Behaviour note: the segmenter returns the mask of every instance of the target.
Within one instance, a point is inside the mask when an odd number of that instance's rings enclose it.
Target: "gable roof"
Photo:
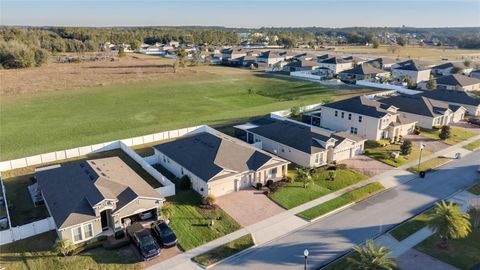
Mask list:
[[[268,50],[270,51],[265,51],[261,53],[261,54],[256,57],[261,58],[268,58],[266,59],[273,58],[285,58],[283,57],[287,56],[287,52],[273,51]]]
[[[399,95],[379,100],[380,102],[397,107],[399,111],[404,112],[431,117],[443,115],[445,111],[449,109],[453,111],[457,111],[460,107],[455,105],[450,105],[442,101],[431,99],[423,96],[417,95]]]
[[[319,65],[318,62],[314,61],[306,60],[303,60],[299,61],[295,61],[291,62],[284,66],[293,67],[317,67]]]
[[[373,117],[380,118],[388,114],[387,107],[383,104],[377,101],[369,99],[364,96],[359,96],[351,98],[331,103],[325,104],[322,106],[331,108],[359,114]]]
[[[351,69],[342,71],[340,73],[354,74],[361,75],[372,75],[382,73],[386,73],[387,71],[375,68],[368,64],[360,64],[362,65],[358,65]]]
[[[139,197],[144,197],[162,199],[159,193],[154,190],[150,185],[118,157],[111,157],[107,158],[97,159],[75,162],[65,164],[59,167],[38,171],[35,173],[38,184],[47,204],[51,214],[58,228],[64,228],[97,218],[92,207],[104,200],[109,200],[116,201],[116,209],[119,209]]]
[[[334,64],[351,63],[352,61],[353,60],[345,59],[336,57],[333,57],[320,61],[320,63],[330,64]]]
[[[426,69],[423,64],[418,61],[414,60],[406,60],[408,61],[400,62],[392,66],[393,69],[405,70],[409,70],[416,71],[426,70]]]
[[[462,86],[460,87],[468,86],[480,83],[480,79],[475,78],[462,75],[458,74],[452,74],[454,75],[449,75],[441,77],[436,79],[437,84],[447,85],[454,86]]]
[[[449,62],[445,63],[432,67],[432,69],[444,69],[457,67],[463,69],[469,69],[463,63],[459,62],[451,63],[453,62]]]
[[[446,102],[450,102],[467,105],[478,106],[480,105],[480,99],[470,96],[467,92],[454,90],[438,89],[430,91],[429,91],[419,94],[421,95],[431,99],[438,100]]]
[[[183,137],[177,140],[157,145],[154,148],[196,175],[206,182],[212,181],[214,177],[223,171],[232,171],[238,173],[252,170],[255,171],[275,157],[263,151],[261,151],[245,143],[222,134],[214,134],[207,132],[203,132]]]
[[[366,61],[365,63],[372,64],[377,63],[381,65],[382,66],[386,64],[394,64],[398,62],[395,59],[391,58],[379,57],[381,58],[378,58]]]

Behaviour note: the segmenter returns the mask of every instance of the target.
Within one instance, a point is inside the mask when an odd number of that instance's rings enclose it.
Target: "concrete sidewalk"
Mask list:
[[[173,269],[177,270],[203,269],[191,261],[191,258],[213,249],[245,235],[251,232],[257,246],[267,243],[290,233],[310,224],[311,223],[296,216],[298,213],[333,199],[345,193],[374,182],[380,182],[387,189],[403,184],[418,177],[418,175],[405,170],[418,164],[417,160],[377,175],[366,180],[321,197],[281,213],[217,239],[148,268],[148,270]],[[422,162],[440,156],[453,157],[458,151],[464,155],[471,152],[461,147],[480,138],[480,134],[465,141],[449,147],[442,150],[429,156],[422,158]],[[392,244],[395,243],[386,238],[382,240]]]

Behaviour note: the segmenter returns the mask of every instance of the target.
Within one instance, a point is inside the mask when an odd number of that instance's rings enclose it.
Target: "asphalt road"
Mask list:
[[[304,258],[302,253],[307,247],[310,252],[309,259],[309,269],[316,269],[343,254],[356,244],[377,236],[383,233],[397,224],[417,214],[438,200],[445,198],[467,187],[480,177],[477,169],[480,164],[480,151],[476,151],[460,160],[456,160],[429,174],[423,179],[418,178],[374,196],[347,209],[308,225],[302,229],[261,246],[257,247],[242,255],[229,259],[213,268],[221,270],[250,269],[272,270],[293,269],[303,269]]]

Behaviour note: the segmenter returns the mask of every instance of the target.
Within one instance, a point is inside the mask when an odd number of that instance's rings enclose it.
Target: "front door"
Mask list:
[[[102,230],[108,229],[108,220],[107,211],[109,210],[106,210],[101,212],[101,220]]]

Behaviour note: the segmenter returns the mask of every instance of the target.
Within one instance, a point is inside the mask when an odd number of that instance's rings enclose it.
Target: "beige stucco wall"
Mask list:
[[[73,239],[72,230],[79,226],[72,226],[74,227],[70,227],[63,229],[61,229],[57,231],[60,239],[64,240],[68,240],[70,243],[74,243]],[[80,224],[78,224],[82,226],[86,224],[91,223],[93,228],[93,237],[95,237],[102,232],[101,222],[100,217],[98,219]],[[88,240],[89,239],[85,239],[81,242]]]
[[[424,81],[428,81],[430,78],[430,74],[431,70],[429,69],[417,71],[410,70],[392,69],[392,76],[398,79],[400,79],[404,76],[408,76],[412,81],[418,84],[419,82]]]

